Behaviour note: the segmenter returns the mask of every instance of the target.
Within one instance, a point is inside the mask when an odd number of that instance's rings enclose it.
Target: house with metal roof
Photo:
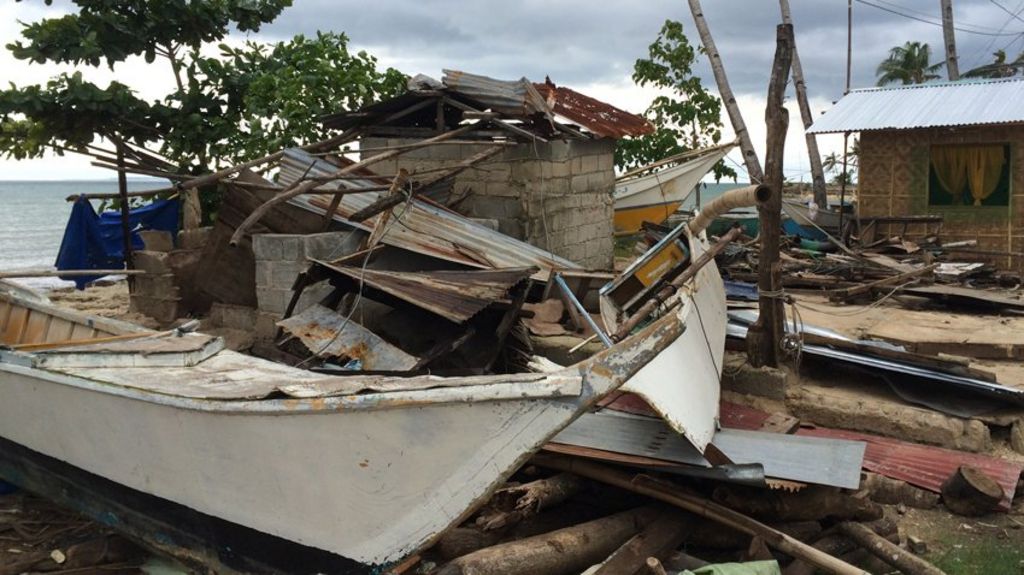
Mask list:
[[[858,210],[861,217],[935,215],[943,216],[942,241],[976,240],[975,254],[1001,267],[1019,269],[1024,265],[1024,146],[1024,79],[1006,79],[989,81],[966,81],[856,90],[850,92],[808,128],[812,134],[859,132],[860,144],[858,163]],[[907,235],[928,233],[923,227]]]
[[[458,130],[460,135],[440,145],[411,150],[374,165],[380,173],[434,173],[464,164],[459,174],[420,194],[468,217],[490,221],[501,232],[549,251],[588,268],[607,269],[613,264],[613,191],[615,187],[614,154],[616,139],[650,133],[655,129],[646,119],[552,82],[534,83],[525,78],[508,81],[447,69],[440,81],[420,74],[410,79],[406,93],[356,110],[340,112],[320,119],[326,128],[360,133],[360,149],[370,156],[384,149],[408,148],[418,141]],[[464,120],[489,118],[488,128],[465,131],[461,126]]]

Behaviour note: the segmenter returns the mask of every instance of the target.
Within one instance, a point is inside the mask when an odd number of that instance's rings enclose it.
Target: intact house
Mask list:
[[[613,194],[615,183],[614,158],[616,139],[650,133],[654,128],[647,120],[547,80],[538,84],[528,80],[504,81],[447,69],[441,82],[422,75],[410,79],[408,92],[389,100],[322,118],[323,126],[337,130],[359,130],[363,159],[386,149],[398,149],[458,128],[464,120],[492,118],[492,129],[473,131],[438,145],[411,150],[374,165],[373,170],[386,175],[404,169],[413,174],[426,174],[467,162],[474,163],[425,196],[469,217],[489,221],[497,230],[592,269],[611,269],[613,261]],[[497,144],[505,145],[501,152],[486,158],[487,150]]]
[[[985,261],[1005,269],[1020,269],[1024,263],[1019,254],[1024,251],[1024,80],[1000,80],[992,81],[967,81],[853,90],[814,123],[808,131],[813,134],[860,132],[858,176],[858,213],[860,217],[938,215],[943,217],[940,239],[944,243],[969,240],[978,242],[964,257]],[[907,235],[919,237],[935,231],[921,225],[909,227]],[[900,234],[903,228],[893,226],[889,233]]]

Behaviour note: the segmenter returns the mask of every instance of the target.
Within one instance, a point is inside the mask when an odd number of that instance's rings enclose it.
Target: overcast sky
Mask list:
[[[578,0],[473,0],[387,0],[375,2],[348,0],[297,0],[277,21],[250,38],[261,40],[278,40],[323,29],[347,33],[354,47],[374,53],[384,66],[392,66],[408,74],[425,73],[439,78],[442,68],[460,69],[503,79],[526,77],[541,82],[545,76],[628,110],[641,113],[653,94],[634,86],[630,78],[633,62],[644,55],[665,19],[680,19],[693,44],[700,44],[685,0],[645,0],[641,2],[598,2]],[[775,26],[781,20],[775,0],[704,0],[705,13],[753,138],[763,160],[764,100],[774,47]],[[931,44],[934,62],[943,57],[938,0],[855,0],[853,10],[853,88],[873,86],[875,68],[891,47],[913,39]],[[847,0],[790,0],[799,51],[815,116],[825,110],[844,93]],[[1024,0],[953,0],[961,71],[991,61],[991,52],[1003,48],[1013,57],[1024,49]],[[0,159],[0,179],[107,178],[110,173],[90,166],[85,158],[65,158],[18,162]],[[168,69],[134,59],[116,67],[114,71],[84,67],[82,72],[101,85],[114,78],[136,88],[143,97],[158,98],[172,88]],[[67,10],[59,1],[49,8],[40,0],[0,0],[0,45],[18,39],[22,23]],[[809,179],[806,150],[798,113],[790,93],[791,120],[785,162],[787,177],[797,181]],[[22,85],[41,82],[66,67],[31,65],[0,52],[0,81]],[[713,92],[718,92],[704,56],[700,56],[695,72]],[[841,137],[832,136],[819,139],[824,154],[841,148]]]

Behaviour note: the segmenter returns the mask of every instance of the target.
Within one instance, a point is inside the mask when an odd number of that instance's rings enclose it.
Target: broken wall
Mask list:
[[[589,268],[611,269],[613,261],[613,241],[614,139],[574,140],[516,145],[460,174],[453,179],[451,200],[465,197],[453,207],[468,217],[495,220],[501,233],[526,241]],[[374,165],[374,170],[381,174],[395,174],[401,167],[413,172],[457,164],[487,148],[487,144],[454,144],[433,146],[409,152]],[[380,138],[375,137],[362,140],[362,147],[372,149],[409,143],[413,140]],[[377,152],[367,152],[366,157]]]

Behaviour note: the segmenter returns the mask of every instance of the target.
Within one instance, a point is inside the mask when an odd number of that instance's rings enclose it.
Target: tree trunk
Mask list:
[[[940,0],[942,15],[942,20],[946,59],[948,78],[951,82],[959,80],[958,59],[956,50],[955,35],[953,20],[952,5],[952,0]]]
[[[751,365],[778,367],[780,358],[785,316],[780,296],[781,280],[779,257],[781,225],[782,191],[784,182],[783,163],[785,139],[788,126],[788,113],[783,104],[786,81],[789,76],[792,57],[793,38],[791,25],[784,24],[777,27],[777,44],[769,86],[765,118],[767,126],[767,145],[765,167],[765,183],[772,191],[770,198],[759,205],[761,245],[759,257],[759,279],[758,284],[760,295],[758,320],[748,331],[748,358]]]
[[[775,521],[807,521],[828,518],[843,520],[874,521],[883,518],[883,510],[881,506],[869,500],[854,497],[837,490],[820,487],[809,487],[797,493],[772,492],[766,493],[762,490],[728,486],[721,486],[714,490],[712,498],[717,502],[740,512],[758,518]]]
[[[961,466],[943,483],[941,490],[943,503],[952,512],[960,515],[973,516],[983,515],[996,510],[1004,495],[1002,487],[993,479],[977,468],[966,466]]]
[[[578,573],[601,561],[653,520],[657,513],[649,508],[640,508],[548,533],[483,549],[459,558],[440,569],[437,575],[531,575],[539,573],[554,575]]]
[[[679,546],[683,541],[687,532],[693,529],[693,521],[697,519],[672,509],[663,512],[642,531],[634,536],[608,557],[592,575],[614,575],[635,573],[645,565],[645,560],[659,557]]]
[[[828,201],[824,173],[821,156],[817,143],[815,135],[806,132],[812,125],[813,119],[808,100],[806,86],[801,65],[794,37],[792,61],[792,76],[798,103],[805,132],[805,137],[812,177],[812,189],[815,203],[822,208],[827,207]],[[783,24],[792,25],[792,21],[789,0],[780,0],[780,6]]]
[[[740,142],[740,146],[744,161],[751,183],[761,183],[765,180],[763,171],[737,103],[728,81],[720,55],[716,47],[703,13],[699,0],[689,0],[689,5],[700,37],[711,66],[722,99],[728,113],[736,135]]]
[[[903,481],[886,477],[875,473],[867,473],[861,487],[871,500],[883,504],[892,505],[903,504],[909,507],[921,509],[932,509],[938,504],[939,495],[911,485]]]

